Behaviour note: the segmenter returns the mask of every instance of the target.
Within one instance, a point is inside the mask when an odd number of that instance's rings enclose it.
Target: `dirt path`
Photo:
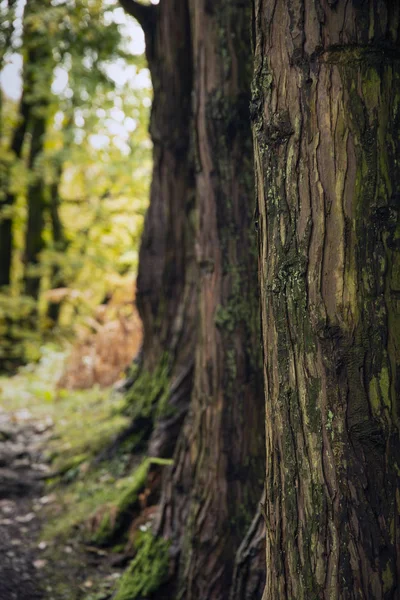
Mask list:
[[[28,412],[23,410],[10,414],[3,412],[0,408],[0,600],[44,600],[40,588],[38,575],[45,562],[40,558],[41,550],[38,540],[38,535],[40,528],[40,513],[47,499],[43,494],[43,486],[42,481],[43,473],[47,468],[40,453],[51,424],[33,422]]]

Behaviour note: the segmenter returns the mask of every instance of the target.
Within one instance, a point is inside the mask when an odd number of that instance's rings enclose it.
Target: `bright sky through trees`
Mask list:
[[[126,51],[134,55],[141,55],[144,51],[144,36],[142,30],[131,17],[127,16],[124,10],[118,6],[110,6],[110,10],[106,14],[106,21],[117,23],[121,27],[121,31],[126,41]],[[115,82],[117,86],[122,86],[128,83],[135,89],[149,87],[149,77],[146,70],[141,70],[138,74],[132,65],[127,65],[123,61],[119,60],[110,63],[106,68],[107,75]],[[5,66],[0,75],[0,85],[4,93],[12,99],[18,100],[21,93],[22,55],[14,52],[7,57]],[[52,91],[55,95],[66,91],[68,84],[68,74],[65,68],[58,66],[55,70]],[[21,20],[25,1],[21,0],[18,4],[15,26],[15,36],[18,40],[21,35]],[[106,4],[116,4],[110,2]]]

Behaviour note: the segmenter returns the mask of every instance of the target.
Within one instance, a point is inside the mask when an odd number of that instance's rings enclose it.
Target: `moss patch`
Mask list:
[[[91,521],[98,523],[91,540],[98,545],[104,545],[108,544],[117,536],[127,519],[136,508],[140,509],[138,504],[139,494],[144,487],[150,467],[154,464],[163,465],[169,465],[173,461],[168,459],[146,458],[136,469],[130,477],[125,479],[126,483],[115,502],[102,506],[96,513],[100,516],[100,520],[95,514]]]
[[[168,578],[169,564],[169,542],[161,538],[154,537],[150,532],[142,532],[137,542],[137,554],[124,574],[122,578],[116,595],[114,600],[134,600],[140,598],[147,598],[156,591]]]
[[[142,370],[127,395],[126,402],[126,411],[131,417],[152,418],[154,415],[159,416],[166,413],[168,409],[167,405],[169,396],[169,364],[168,357],[166,354],[160,362],[156,369],[152,372]]]

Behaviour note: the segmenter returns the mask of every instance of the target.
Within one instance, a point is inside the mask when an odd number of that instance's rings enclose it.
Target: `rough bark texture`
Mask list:
[[[230,591],[229,600],[258,600],[262,598],[265,582],[265,521],[261,504],[258,509],[252,522],[236,554],[235,563]],[[264,503],[264,494],[262,502]]]
[[[190,411],[179,440],[172,470],[166,480],[160,531],[172,541],[172,549],[175,554],[178,584],[173,597],[185,599],[220,600],[229,598],[237,551],[252,522],[261,493],[263,473],[263,396],[260,384],[261,367],[258,334],[258,302],[256,241],[252,218],[254,210],[253,197],[252,145],[249,121],[249,98],[251,59],[249,32],[250,16],[241,1],[221,0],[212,3],[201,0],[192,0],[190,4],[194,69],[193,124],[196,165],[196,205],[198,216],[196,238],[196,255],[199,268],[199,331],[196,352],[195,379]],[[247,598],[245,578],[240,572],[236,588],[242,593],[230,597]],[[249,554],[248,558],[256,563],[256,557]]]
[[[265,508],[267,527],[265,599],[399,599],[400,496],[399,481],[400,315],[400,237],[399,214],[400,64],[398,3],[381,1],[255,0],[256,55],[252,105],[260,230],[260,255],[264,365],[266,381],[266,419],[267,479]]]
[[[151,439],[149,451],[151,455],[171,455],[190,400],[193,376],[193,361],[196,333],[197,294],[194,251],[194,185],[190,136],[192,76],[189,15],[186,0],[165,0],[157,6],[143,7],[134,2],[122,2],[123,6],[142,23],[146,40],[146,52],[154,90],[150,127],[150,132],[153,143],[153,173],[149,208],[147,212],[141,246],[137,287],[137,304],[144,328],[143,357],[142,369],[153,373],[161,363],[168,364],[170,387],[167,415],[158,420]]]

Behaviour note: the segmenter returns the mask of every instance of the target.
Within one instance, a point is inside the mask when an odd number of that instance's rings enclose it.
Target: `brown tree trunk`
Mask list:
[[[24,14],[24,29],[25,49],[24,78],[23,85],[27,95],[30,106],[29,123],[31,138],[28,159],[28,167],[30,171],[30,177],[27,190],[27,223],[25,235],[24,274],[24,292],[36,300],[39,295],[41,276],[38,270],[40,254],[44,247],[43,231],[44,227],[44,215],[46,207],[46,187],[40,160],[43,152],[54,65],[50,40],[42,30],[37,28],[37,13],[44,9],[47,4],[44,0],[32,0],[27,4]]]
[[[31,175],[32,179],[28,186],[27,195],[27,206],[28,212],[27,225],[25,235],[25,247],[24,262],[25,266],[24,279],[24,288],[25,294],[37,300],[39,295],[41,278],[39,267],[40,253],[44,248],[43,229],[44,231],[44,218],[46,207],[46,187],[43,176],[38,165],[37,161],[43,150],[46,125],[45,111],[47,104],[43,103],[39,109],[43,114],[33,118],[31,147],[29,155],[28,166],[31,171]]]
[[[266,574],[265,600],[290,599],[394,599],[400,597],[399,444],[400,356],[400,236],[399,215],[400,63],[398,2],[375,1],[256,0],[254,25],[256,40],[252,106],[260,231],[260,255],[264,365],[266,380]]]
[[[63,225],[60,216],[60,207],[61,203],[60,188],[63,168],[61,162],[56,169],[56,179],[50,186],[50,201],[49,211],[52,229],[52,234],[54,249],[59,253],[66,252],[68,246],[68,242],[65,236]],[[51,288],[65,287],[66,285],[60,265],[56,263],[52,268],[51,279]],[[49,301],[47,308],[47,314],[53,325],[57,325],[59,318],[61,305],[60,302]]]
[[[153,169],[150,202],[141,243],[137,289],[137,303],[144,330],[142,371],[156,373],[161,364],[168,368],[169,388],[168,408],[164,416],[152,418],[157,422],[151,437],[149,451],[150,455],[171,456],[189,403],[192,388],[197,305],[196,266],[194,254],[194,198],[193,158],[190,148],[192,73],[189,18],[186,0],[164,0],[157,6],[144,6],[130,0],[120,0],[124,8],[138,20],[144,29],[146,41],[146,54],[153,84],[154,96],[151,114],[150,133],[153,144]]]
[[[253,212],[252,145],[248,111],[251,67],[250,16],[241,1],[225,0],[210,3],[203,0],[193,0],[190,4],[194,73],[194,129],[196,156],[196,204],[198,212],[196,247],[199,270],[199,334],[196,352],[195,380],[190,411],[179,440],[171,474],[166,477],[160,532],[171,540],[176,560],[177,597],[183,599],[220,600],[229,598],[237,552],[252,522],[261,493],[263,474],[263,402],[260,354],[258,339],[258,292],[255,230],[252,221]],[[243,561],[240,565],[232,598],[251,598],[249,588],[258,588],[251,578],[244,576]],[[247,562],[256,565],[259,554],[248,553]],[[253,532],[248,533],[248,544],[253,543]]]
[[[164,0],[155,8],[127,0],[119,1],[142,24],[146,39],[146,50],[154,87],[151,133],[154,144],[154,166],[151,199],[141,248],[138,284],[138,305],[144,324],[143,367],[154,371],[166,353],[172,365],[172,405],[174,396],[182,403],[175,406],[175,429],[158,420],[150,444],[150,454],[162,453],[159,448],[174,447],[192,389],[192,368],[195,355],[195,381],[190,410],[180,435],[171,472],[165,477],[159,534],[170,539],[174,563],[174,575],[158,596],[193,599],[260,598],[263,586],[263,521],[256,515],[263,482],[264,428],[258,317],[257,252],[252,216],[254,212],[252,144],[248,109],[251,71],[250,14],[238,0],[198,1]]]

